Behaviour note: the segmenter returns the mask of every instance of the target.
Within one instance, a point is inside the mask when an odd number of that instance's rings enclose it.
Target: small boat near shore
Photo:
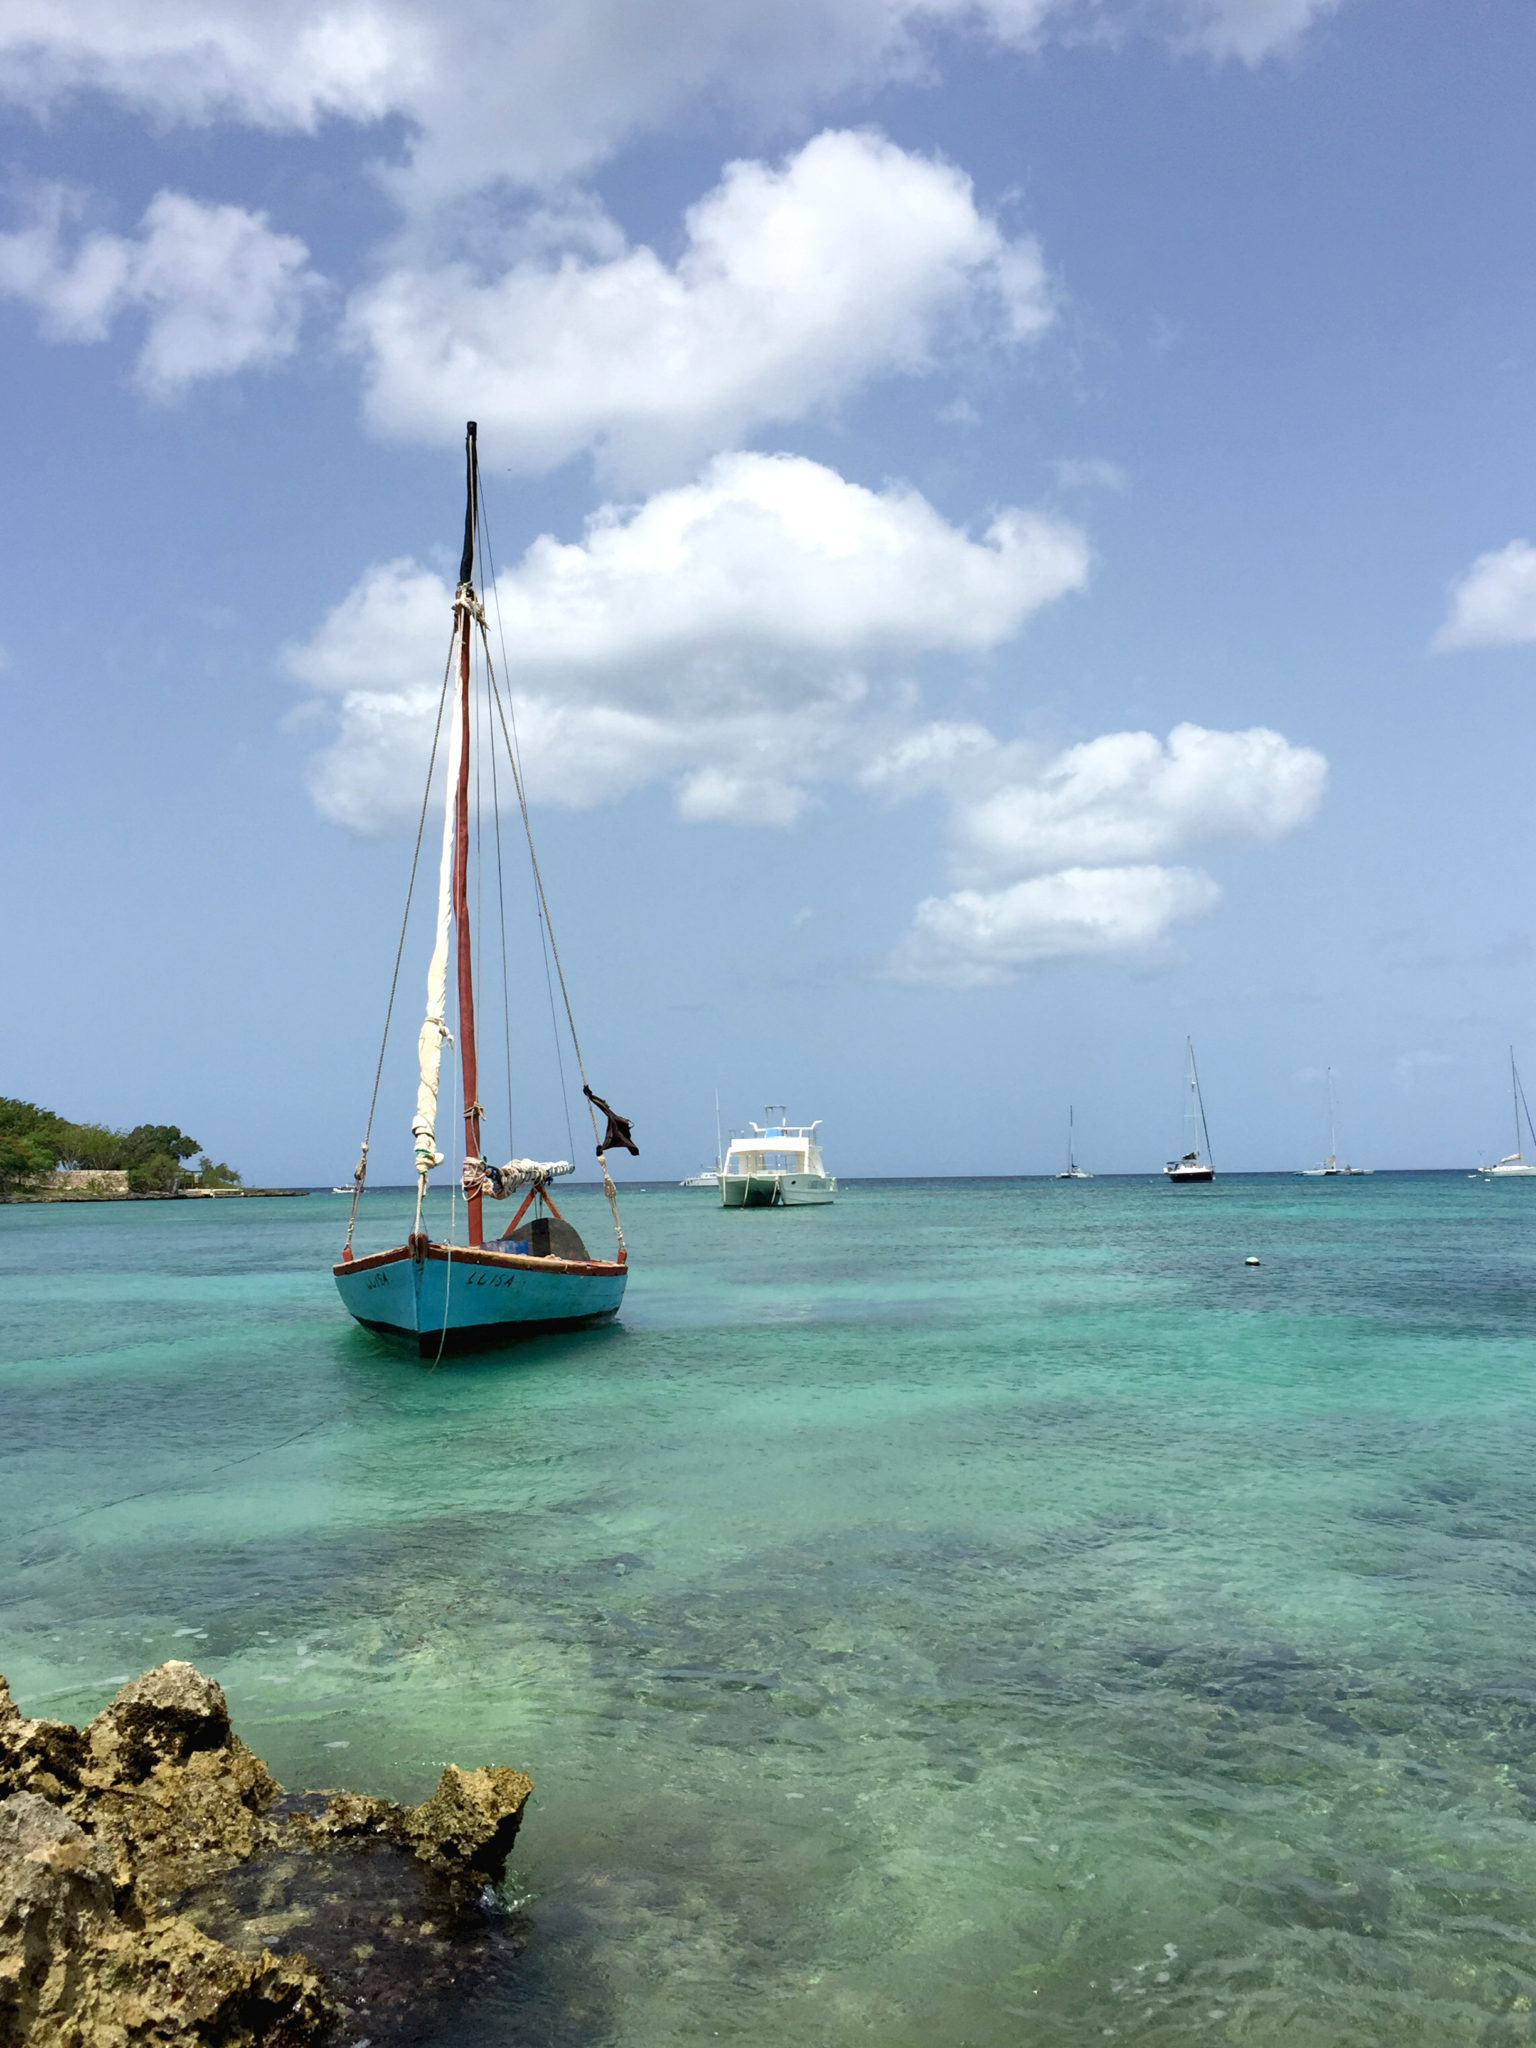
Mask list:
[[[784,1108],[769,1106],[763,1124],[750,1123],[745,1133],[733,1134],[719,1176],[722,1206],[741,1208],[830,1205],[837,1192],[836,1178],[826,1175],[818,1141],[819,1119],[808,1126],[787,1125]]]
[[[629,1266],[606,1154],[617,1146],[637,1154],[628,1123],[589,1087],[533,840],[516,744],[492,661],[484,608],[473,586],[481,522],[476,428],[470,422],[466,436],[467,496],[463,548],[422,818],[424,825],[440,750],[447,749],[436,920],[426,979],[425,1015],[417,1041],[419,1078],[411,1127],[417,1183],[414,1222],[405,1244],[359,1255],[353,1247],[385,1054],[381,1047],[344,1248],[332,1271],[343,1304],[358,1322],[372,1331],[412,1339],[424,1359],[540,1333],[579,1330],[614,1317],[623,1299]],[[513,790],[528,848],[538,912],[547,934],[615,1228],[616,1258],[594,1258],[555,1202],[550,1183],[574,1171],[570,1161],[513,1157],[498,1167],[485,1156],[475,1000],[488,994],[489,974],[477,985],[471,942],[476,914],[470,891],[471,850],[487,922],[502,901],[500,789]],[[429,1233],[425,1214],[430,1174],[445,1162],[437,1134],[443,1048],[457,1040],[464,1138],[462,1172],[450,1183],[447,1231]],[[510,992],[503,911],[500,985],[506,1009],[507,1087],[511,1094],[513,1029],[522,1027]],[[507,1228],[488,1244],[483,1225],[484,1202],[509,1199],[524,1194]],[[456,1032],[449,1028],[448,973],[450,950],[456,960]],[[407,927],[402,927],[384,1032],[387,1041]],[[471,750],[483,733],[488,741],[472,767]],[[491,815],[481,815],[482,791]]]
[[[1177,1159],[1166,1164],[1163,1171],[1171,1184],[1209,1183],[1214,1180],[1215,1170],[1210,1158],[1210,1144],[1192,1041],[1186,1037],[1186,1116],[1190,1140],[1188,1149]]]

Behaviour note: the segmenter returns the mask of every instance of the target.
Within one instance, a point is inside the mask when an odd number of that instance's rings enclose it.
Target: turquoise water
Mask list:
[[[990,2048],[1016,2043],[1481,2044],[1536,2040],[1536,1190],[1445,1175],[1333,1183],[1241,1177],[1186,1191],[1137,1180],[848,1184],[834,1209],[726,1214],[704,1193],[647,1189],[625,1200],[634,1271],[621,1327],[428,1369],[349,1324],[328,1278],[346,1200],[0,1209],[0,1664],[24,1708],[79,1719],[147,1664],[188,1655],[227,1686],[241,1730],[290,1786],[348,1785],[417,1798],[447,1760],[524,1764],[539,1785],[508,1886],[528,1943],[516,1978],[429,2023],[431,2043]],[[360,1244],[399,1236],[402,1198],[381,1195]],[[602,1205],[578,1192],[568,1206],[597,1245]]]

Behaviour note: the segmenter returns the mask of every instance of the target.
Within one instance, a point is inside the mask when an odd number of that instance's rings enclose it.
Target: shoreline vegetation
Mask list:
[[[296,1189],[247,1189],[238,1170],[203,1153],[200,1142],[174,1125],[142,1124],[124,1132],[97,1124],[74,1122],[38,1105],[12,1098],[0,1098],[0,1202],[92,1201],[134,1199],[163,1200],[190,1196],[284,1195],[308,1192]],[[186,1164],[196,1157],[195,1170]]]

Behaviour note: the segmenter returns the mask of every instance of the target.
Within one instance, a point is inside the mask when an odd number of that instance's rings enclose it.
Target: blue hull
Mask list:
[[[584,1328],[613,1317],[621,1304],[628,1275],[625,1267],[597,1260],[585,1263],[418,1243],[337,1265],[333,1270],[342,1302],[359,1323],[380,1333],[413,1339],[425,1358],[515,1341],[521,1337]]]

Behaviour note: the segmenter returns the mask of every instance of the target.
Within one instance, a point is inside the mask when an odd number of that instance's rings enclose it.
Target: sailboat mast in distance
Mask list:
[[[1528,1162],[1523,1155],[1524,1130],[1531,1130],[1536,1146],[1536,1130],[1533,1126],[1516,1063],[1512,1044],[1509,1049],[1515,1144],[1512,1152],[1491,1165],[1479,1166],[1474,1177],[1493,1178],[1536,1178],[1536,1158]],[[1522,1112],[1524,1117],[1524,1129],[1522,1129]]]
[[[1536,1129],[1533,1125],[1529,1108],[1515,1063],[1512,1045],[1510,1051],[1512,1076],[1517,1103],[1517,1113],[1516,1132],[1517,1136],[1516,1155],[1523,1158],[1523,1140],[1518,1119],[1523,1111],[1525,1131],[1532,1136],[1534,1146],[1536,1143]]]
[[[1303,1178],[1347,1178],[1368,1176],[1373,1170],[1342,1163],[1338,1155],[1336,1093],[1331,1066],[1325,1069],[1328,1121],[1328,1150],[1321,1164],[1300,1170]]]
[[[1163,1171],[1172,1184],[1207,1183],[1214,1180],[1214,1168],[1210,1158],[1210,1145],[1192,1040],[1186,1037],[1187,1116],[1189,1127],[1189,1149],[1178,1159],[1167,1163]]]
[[[1066,1168],[1055,1176],[1060,1180],[1086,1180],[1094,1177],[1090,1171],[1078,1165],[1075,1159],[1074,1126],[1074,1108],[1069,1104],[1069,1120]]]

